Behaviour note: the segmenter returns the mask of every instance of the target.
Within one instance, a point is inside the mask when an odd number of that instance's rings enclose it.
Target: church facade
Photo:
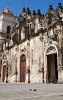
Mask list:
[[[15,17],[12,13],[8,13],[10,12],[7,8],[8,12],[7,11],[6,16],[10,16],[11,14],[11,18],[8,18],[9,22],[7,26],[5,25],[4,24],[3,28],[4,29],[6,29],[7,28],[7,31],[6,32],[2,32],[1,34],[5,33],[5,40],[2,45],[1,48],[1,56],[2,56],[0,60],[1,62],[1,81],[4,82],[16,82],[33,83],[63,83],[63,42],[63,9],[60,2],[59,4],[58,2],[58,6],[56,10],[55,11],[52,7],[52,5],[50,5],[48,10],[46,14],[44,15],[42,15],[39,9],[36,13],[34,10],[32,14],[29,8],[25,9],[24,7],[23,9],[20,15],[19,15],[17,24],[15,23],[16,15]],[[14,24],[13,25],[9,24],[10,22]],[[5,26],[7,27],[6,28],[4,28],[4,26]],[[5,23],[7,23],[6,21]]]

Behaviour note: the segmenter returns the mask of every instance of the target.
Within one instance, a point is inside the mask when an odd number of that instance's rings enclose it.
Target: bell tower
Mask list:
[[[14,15],[13,14],[10,10],[9,8],[5,8],[1,14],[0,15],[0,33],[1,37],[2,37],[6,38],[7,34],[11,33],[10,32],[13,28],[15,26],[16,16]]]

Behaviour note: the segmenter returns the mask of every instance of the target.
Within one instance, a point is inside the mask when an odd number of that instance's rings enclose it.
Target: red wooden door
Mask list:
[[[21,57],[20,62],[20,82],[25,82],[25,79],[26,75],[25,77],[26,71],[26,61],[24,53]]]
[[[5,81],[6,71],[6,66],[3,66],[3,83]]]

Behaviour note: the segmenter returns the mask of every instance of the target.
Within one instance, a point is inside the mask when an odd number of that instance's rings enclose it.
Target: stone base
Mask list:
[[[63,69],[60,69],[58,72],[58,83],[62,83],[63,85]]]

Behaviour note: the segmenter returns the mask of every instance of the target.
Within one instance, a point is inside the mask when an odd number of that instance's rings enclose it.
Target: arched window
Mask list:
[[[11,26],[7,26],[7,34],[10,34]]]
[[[21,61],[25,61],[26,59],[25,54],[22,54],[20,58]]]
[[[10,34],[11,26],[7,26],[7,39],[10,39]]]

